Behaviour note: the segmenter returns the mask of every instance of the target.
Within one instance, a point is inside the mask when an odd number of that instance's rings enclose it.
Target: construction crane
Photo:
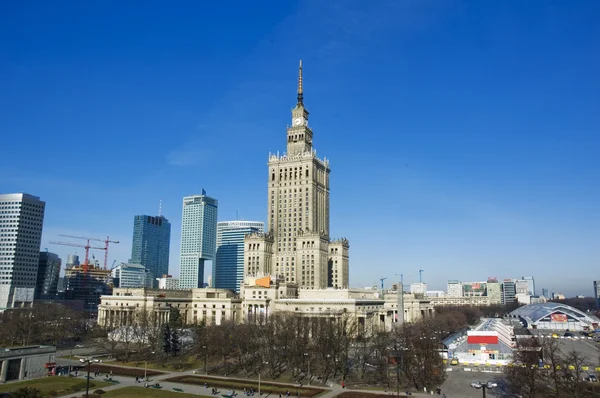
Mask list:
[[[419,282],[422,283],[422,273],[425,271],[421,269],[419,271]]]
[[[388,277],[382,277],[384,278],[380,278],[381,284],[381,289],[383,292],[384,288],[384,280],[388,279],[386,278]]]
[[[109,236],[107,236],[106,239],[93,238],[77,236],[63,235],[59,235],[63,237],[68,237],[70,238],[87,240],[88,242],[88,247],[90,241],[95,241],[104,242],[105,244],[104,248],[96,248],[102,250],[106,251],[105,252],[104,261],[104,270],[107,270],[108,253],[109,243],[113,243],[117,244],[121,242],[112,240],[111,241]],[[86,250],[86,264],[87,262],[87,255],[88,255]]]
[[[84,270],[85,274],[86,273],[88,272],[89,262],[89,249],[94,249],[105,250],[105,248],[103,247],[94,247],[90,245],[90,240],[88,240],[86,244],[80,244],[68,242],[51,241],[50,244],[54,244],[66,246],[79,247],[85,248],[85,258],[83,266]],[[60,235],[63,236],[65,235]]]

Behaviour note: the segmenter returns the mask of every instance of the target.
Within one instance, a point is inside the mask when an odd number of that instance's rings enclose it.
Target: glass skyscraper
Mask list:
[[[257,232],[263,232],[264,228],[264,223],[255,221],[226,221],[217,223],[217,245],[216,260],[213,264],[213,281],[214,287],[234,290],[239,293],[241,283],[244,275],[244,238],[246,234]]]
[[[167,219],[163,216],[136,215],[134,218],[134,223],[132,249],[130,263],[142,265],[157,277],[168,274],[171,225]]]
[[[207,196],[203,189],[202,194],[184,197],[183,202],[181,240],[180,269],[180,278],[179,285],[180,289],[198,288],[204,286],[204,273],[205,261],[215,261],[218,200]]]

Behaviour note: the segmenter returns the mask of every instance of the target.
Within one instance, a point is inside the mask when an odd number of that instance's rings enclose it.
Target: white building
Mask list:
[[[463,291],[462,282],[461,282],[457,280],[449,280],[447,283],[447,296],[450,297],[462,297],[463,295]]]
[[[32,305],[36,286],[40,254],[40,248],[45,207],[45,203],[35,196],[21,193],[0,195],[0,256],[0,311],[10,308],[28,307]]]
[[[218,202],[216,199],[207,196],[203,189],[201,195],[197,195],[184,197],[183,201],[181,239],[180,270],[180,288],[184,289],[204,287],[204,271],[207,261],[214,261],[216,252],[216,237]]]
[[[112,270],[112,277],[118,280],[118,286],[121,288],[133,288],[146,287],[151,288],[153,283],[153,276],[150,271],[140,264],[122,263]]]
[[[158,278],[156,278],[158,282],[158,289],[167,290],[179,290],[179,280],[178,278],[174,278],[170,275],[163,275],[162,277]]]
[[[411,283],[410,288],[410,293],[413,294],[425,294],[427,290],[427,284],[423,282],[414,282],[416,283]]]

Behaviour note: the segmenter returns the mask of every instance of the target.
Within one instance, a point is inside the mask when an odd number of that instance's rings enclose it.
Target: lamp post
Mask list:
[[[148,360],[145,360],[144,377],[144,381],[147,381],[147,364]],[[155,352],[151,352],[151,354],[155,354]]]
[[[309,385],[311,384],[310,367],[310,361],[309,354],[307,353],[305,353],[303,354],[307,361],[307,373],[309,380]]]
[[[260,371],[259,369],[258,378],[258,392],[259,398],[261,395],[261,378]],[[267,364],[269,363],[265,361],[264,363],[263,361],[263,364]]]
[[[483,397],[484,398],[486,398],[486,390],[488,390],[497,387],[497,384],[493,382],[489,381],[485,383],[479,382],[473,382],[471,383],[471,387],[478,389],[482,389]]]
[[[91,357],[85,357],[87,358],[82,358],[81,357],[80,362],[86,364],[87,366],[87,375],[86,388],[86,392],[85,397],[88,398],[89,396],[90,372],[91,368],[91,364],[92,362],[96,363],[100,361],[99,360],[95,358]]]
[[[207,375],[207,347],[208,346],[204,345],[202,347],[205,352],[205,358],[204,365],[205,375]]]

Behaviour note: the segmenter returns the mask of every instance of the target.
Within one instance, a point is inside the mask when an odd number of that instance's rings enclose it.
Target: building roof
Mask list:
[[[595,317],[588,315],[577,309],[564,304],[553,302],[547,302],[545,303],[536,303],[523,306],[518,308],[510,313],[510,316],[524,318],[528,324],[534,324],[546,317],[556,313],[561,313],[577,319],[581,322],[589,324],[599,322]]]

